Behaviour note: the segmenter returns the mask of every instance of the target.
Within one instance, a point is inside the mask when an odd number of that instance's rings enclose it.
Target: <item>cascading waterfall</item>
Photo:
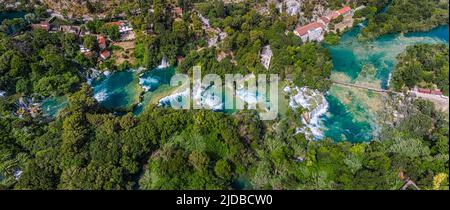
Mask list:
[[[86,76],[87,84],[90,85],[92,84],[92,80],[93,80],[101,76],[101,72],[96,69],[92,68],[91,68],[86,71]],[[104,73],[105,76],[108,75]]]
[[[160,68],[165,68],[169,67],[169,64],[166,57],[163,57],[163,58],[160,65],[157,67],[159,68],[162,69]]]
[[[207,87],[202,86],[198,87],[194,87],[193,98],[196,103],[202,107],[205,107],[210,108],[215,111],[223,110],[224,108],[224,104],[222,101],[222,96],[220,95],[216,95],[214,91],[215,90],[210,88],[214,87],[211,85]]]
[[[160,81],[158,79],[151,77],[147,78],[141,77],[139,79],[139,83],[143,89],[147,92],[155,88],[159,85]]]
[[[320,117],[326,113],[328,109],[328,103],[323,94],[316,90],[312,90],[306,87],[299,88],[297,86],[293,89],[298,93],[294,95],[292,89],[288,86],[284,88],[285,92],[290,95],[289,106],[294,109],[301,107],[305,110],[302,115],[301,123],[305,126],[297,128],[297,133],[304,133],[308,139],[319,139],[323,137],[323,133],[322,128]]]
[[[190,93],[189,89],[187,89],[184,91],[175,93],[168,96],[164,97],[159,100],[158,106],[167,107],[174,103],[175,102],[180,102],[183,98],[188,97]]]

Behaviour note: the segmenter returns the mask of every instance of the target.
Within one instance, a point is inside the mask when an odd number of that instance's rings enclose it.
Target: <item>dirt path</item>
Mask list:
[[[437,95],[429,94],[422,93],[414,91],[410,91],[410,92],[418,97],[428,100],[434,103],[437,109],[438,109],[444,112],[449,113],[449,98],[445,98],[441,96]]]

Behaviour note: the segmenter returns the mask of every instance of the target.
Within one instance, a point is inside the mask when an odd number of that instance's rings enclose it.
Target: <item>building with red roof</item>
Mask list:
[[[327,16],[322,16],[321,18],[320,16],[319,22],[320,22],[325,25],[327,25],[331,22],[331,18]]]
[[[185,59],[183,56],[179,55],[175,57],[177,58],[176,59],[178,63],[178,64],[182,63]]]
[[[300,26],[295,29],[294,34],[295,34],[301,38],[303,42],[310,41],[322,41],[324,37],[323,38],[323,34],[325,27],[326,26],[322,23],[318,22],[313,22],[304,26]]]
[[[351,8],[348,6],[346,6],[336,11],[340,14],[338,15],[346,15],[350,13],[351,12]]]
[[[50,30],[50,24],[47,22],[41,22],[37,24],[32,24],[32,29],[34,30],[38,29],[42,29],[48,31]]]
[[[349,15],[353,12],[349,6],[342,7],[344,8],[339,9],[319,18],[316,22],[312,22],[304,26],[300,26],[298,27],[294,30],[294,34],[295,34],[301,38],[303,42],[310,41],[322,41],[324,38],[324,33],[326,29],[328,32],[328,24],[333,20],[337,18],[342,15],[345,16]]]
[[[420,93],[425,93],[430,94],[431,92],[431,90],[427,89],[419,88],[416,90]]]
[[[443,94],[441,90],[431,90],[431,94],[438,95],[442,95]]]
[[[104,36],[98,36],[97,41],[98,41],[98,45],[100,49],[105,49],[107,47],[106,44],[106,40]]]
[[[105,50],[100,53],[100,57],[104,60],[108,59],[111,55],[110,51],[106,50]]]

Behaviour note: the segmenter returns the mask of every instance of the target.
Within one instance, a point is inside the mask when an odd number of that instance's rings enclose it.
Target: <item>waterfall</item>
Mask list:
[[[159,86],[160,82],[158,79],[151,77],[147,78],[141,77],[139,79],[139,83],[143,89],[147,92]]]
[[[323,102],[318,104],[318,105],[314,110],[309,113],[309,124],[307,124],[307,126],[309,129],[313,137],[314,136],[316,138],[322,138],[323,136],[323,134],[320,122],[320,117],[326,113],[328,109],[328,102],[325,100],[323,100]]]
[[[166,57],[164,57],[161,62],[161,64],[157,67],[159,68],[162,69],[160,68],[165,68],[169,67],[169,64]]]
[[[209,28],[210,26],[209,20],[201,15],[200,13],[199,15],[198,15],[203,24],[204,27]]]
[[[390,73],[389,74],[387,82],[387,86],[386,89],[390,88],[389,87],[392,75],[392,72]]]
[[[108,97],[108,95],[107,90],[103,90],[99,92],[95,94],[94,93],[94,98],[99,102],[105,101]]]
[[[93,79],[98,78],[101,74],[101,72],[93,68],[91,68],[87,71],[86,72],[86,78],[88,85],[91,85]]]
[[[103,75],[108,76],[112,73],[109,71],[105,71],[104,70]]]
[[[0,97],[5,97],[6,93],[6,91],[4,91],[0,90]]]
[[[188,88],[184,91],[175,93],[168,96],[164,97],[159,100],[158,106],[171,106],[172,102],[179,101],[183,98],[188,97],[190,93]]]
[[[286,93],[291,95],[290,98],[289,105],[293,110],[301,106],[304,110],[301,119],[301,121],[304,126],[297,129],[296,133],[304,133],[308,139],[319,139],[323,137],[322,125],[321,124],[320,117],[326,113],[328,109],[329,105],[325,98],[323,94],[316,90],[312,90],[305,87],[300,88],[296,87],[294,88],[298,94],[291,96],[292,90],[288,86],[283,89]]]
[[[196,103],[200,106],[204,108],[209,108],[215,111],[223,110],[224,108],[224,104],[222,101],[222,97],[218,95],[215,95],[213,90],[209,89],[213,86],[210,86],[206,87],[202,86],[200,87],[194,87],[193,94],[194,103]]]

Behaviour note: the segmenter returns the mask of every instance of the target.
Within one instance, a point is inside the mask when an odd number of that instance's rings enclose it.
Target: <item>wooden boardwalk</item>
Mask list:
[[[333,84],[335,84],[350,87],[362,89],[369,90],[381,93],[397,93],[389,90],[376,88],[362,85],[348,83],[337,81],[332,81]]]

